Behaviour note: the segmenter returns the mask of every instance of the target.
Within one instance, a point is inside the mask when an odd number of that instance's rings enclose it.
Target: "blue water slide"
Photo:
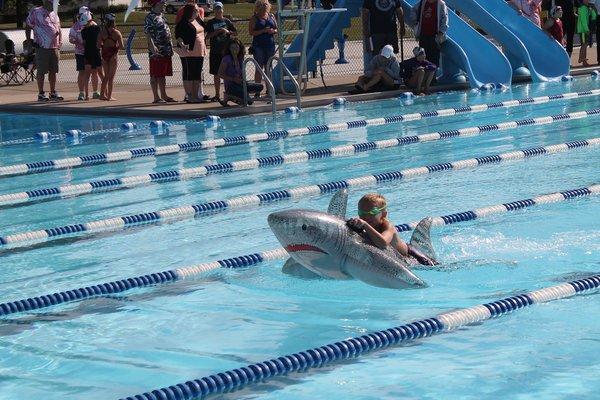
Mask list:
[[[509,86],[512,79],[512,69],[508,60],[497,47],[476,31],[449,9],[449,28],[447,32],[447,40],[443,43],[441,51],[441,63],[442,75],[438,77],[438,81],[442,83],[460,82],[463,72],[467,76],[471,87],[478,88],[487,83],[499,83]],[[419,0],[403,0],[403,8],[406,20],[408,23],[411,8]]]
[[[541,29],[519,14],[503,0],[446,0],[447,5],[465,14],[491,36],[497,40],[502,46],[514,70],[524,66],[528,68],[533,81],[546,81],[560,78],[569,73],[569,58],[566,52],[558,42],[551,38]]]
[[[325,59],[325,52],[334,47],[334,40],[342,36],[343,29],[349,27],[351,22],[351,18],[359,16],[363,0],[337,0],[335,4],[335,8],[346,8],[348,11],[331,13],[316,13],[311,15],[308,35],[307,54],[307,71],[316,71],[318,61]],[[299,64],[299,57],[284,58],[284,63],[293,74],[297,76]],[[300,52],[302,45],[302,35],[297,35],[287,48],[285,52]],[[277,88],[280,72],[278,68],[274,68],[273,73],[273,81]]]

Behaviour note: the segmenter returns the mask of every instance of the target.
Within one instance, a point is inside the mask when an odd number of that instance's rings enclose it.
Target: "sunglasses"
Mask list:
[[[370,210],[368,211],[360,210],[359,208],[358,212],[358,215],[362,217],[365,216],[375,216],[382,212],[386,210],[386,206],[382,206],[384,207],[374,207]]]

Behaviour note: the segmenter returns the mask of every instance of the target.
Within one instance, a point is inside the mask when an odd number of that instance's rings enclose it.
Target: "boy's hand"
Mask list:
[[[362,219],[354,217],[355,218],[352,218],[347,221],[347,225],[351,228],[358,230],[363,230],[365,229],[365,225],[366,223]]]

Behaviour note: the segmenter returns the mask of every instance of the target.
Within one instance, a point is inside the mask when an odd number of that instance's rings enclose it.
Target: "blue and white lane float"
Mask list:
[[[544,101],[537,101],[533,98],[478,105],[408,114],[373,119],[314,126],[231,137],[173,144],[163,146],[132,149],[108,153],[101,153],[53,160],[39,161],[33,161],[28,163],[0,166],[0,176],[10,176],[37,173],[125,161],[137,158],[151,157],[218,148],[316,134],[332,131],[342,131],[369,126],[376,126],[418,120],[425,118],[441,116],[449,116],[467,112],[477,112],[484,111],[490,108],[507,107],[523,104],[542,103],[558,98],[565,99],[568,94],[563,95],[543,96]],[[528,119],[506,123],[484,125],[467,129],[494,130],[506,124],[518,124],[514,126],[538,125],[566,119],[578,119],[600,114],[600,109],[594,109],[585,111]],[[430,134],[457,136],[461,134],[462,130],[450,130]],[[572,97],[583,96],[578,93],[572,93]],[[586,96],[594,91],[587,91]],[[599,88],[593,92],[600,92]]]
[[[254,266],[262,263],[289,257],[288,252],[282,247],[256,253],[237,256],[231,258],[170,270],[88,286],[10,302],[0,303],[0,316],[5,316],[22,312],[35,310],[109,294],[120,293],[134,289],[168,283],[190,278],[221,268],[233,269]],[[593,185],[564,191],[541,195],[532,198],[524,199],[436,217],[433,218],[432,226],[442,226],[484,218],[491,215],[499,214],[539,205],[560,202],[570,199],[600,194],[600,185]],[[396,225],[395,229],[399,232],[406,232],[412,230],[418,225],[419,221],[414,221]]]
[[[309,162],[316,159],[321,159],[343,157],[364,152],[407,145],[415,143],[449,139],[458,136],[471,136],[489,132],[506,130],[532,124],[530,119],[525,120],[511,121],[498,124],[463,128],[457,130],[402,137],[319,149],[230,162],[213,164],[176,170],[170,170],[148,174],[114,178],[60,186],[56,187],[38,188],[25,191],[0,195],[0,206],[29,202],[35,200],[74,196],[120,189],[131,188],[151,184],[200,178],[213,174],[220,174],[286,164]],[[560,116],[538,117],[541,123],[553,121]],[[592,146],[597,143],[598,138],[588,140],[588,145]],[[570,142],[562,145],[570,146],[579,142]]]
[[[138,225],[162,222],[186,220],[234,209],[255,206],[260,206],[273,202],[317,196],[336,191],[343,188],[373,186],[385,182],[399,181],[405,178],[429,174],[434,172],[472,168],[489,164],[494,164],[512,160],[522,160],[529,157],[567,151],[600,144],[599,139],[592,139],[591,143],[585,140],[548,146],[543,146],[462,160],[435,164],[395,171],[390,171],[372,175],[368,175],[314,185],[302,186],[263,193],[252,194],[198,204],[188,205],[166,209],[75,224],[13,234],[0,237],[0,247],[5,245],[18,246],[33,241],[52,240],[59,237],[113,231],[120,231]]]
[[[188,400],[238,390],[253,384],[262,383],[268,379],[296,372],[303,373],[314,368],[319,368],[341,360],[358,358],[363,355],[441,333],[452,331],[462,327],[502,316],[533,305],[566,298],[596,290],[600,287],[600,275],[596,274],[580,279],[508,297],[492,302],[439,314],[433,317],[343,340],[337,342],[260,362],[181,383],[120,399],[125,400]]]
[[[547,96],[531,97],[487,104],[428,111],[417,113],[401,115],[395,117],[399,121],[392,121],[391,123],[441,116],[447,116],[464,113],[473,113],[485,111],[489,109],[513,107],[526,104],[540,104],[558,100],[568,100],[576,98],[600,95],[600,89],[588,90],[590,91],[572,92]],[[123,123],[119,128],[111,128],[95,131],[83,132],[79,130],[71,130],[64,134],[50,134],[47,141],[68,139],[74,137],[73,132],[76,132],[75,136],[79,139],[92,136],[126,130],[127,131],[147,129],[152,129],[159,130],[172,125],[203,122],[210,126],[216,126],[219,122],[221,117],[209,115],[202,119],[193,119],[173,121],[168,122],[162,121],[153,121],[148,124],[142,124],[128,125],[128,123]],[[0,142],[0,146],[31,143],[39,140],[35,137]],[[361,125],[365,120],[350,121],[347,129],[371,125],[370,121],[378,121],[377,120],[366,120],[367,124]],[[334,106],[344,105],[347,99],[339,98],[334,100]],[[331,127],[330,132],[336,129],[338,124],[326,125]],[[316,128],[322,126],[313,126],[306,129]]]

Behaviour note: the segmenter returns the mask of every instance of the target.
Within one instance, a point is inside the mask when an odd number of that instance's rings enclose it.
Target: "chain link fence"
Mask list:
[[[321,63],[317,63],[317,71],[309,71],[309,77],[327,83],[328,78],[348,77],[348,80],[353,80],[363,72],[363,48],[360,18],[353,18],[350,26],[343,31],[343,40],[339,41],[338,38],[331,38],[334,42],[333,48],[327,51],[325,58]],[[118,69],[115,79],[115,84],[147,85],[149,81],[148,75],[149,67],[146,36],[143,31],[143,25],[129,24],[119,24],[118,29],[122,32],[125,44],[131,34],[131,55],[132,61],[140,67],[138,70],[130,69],[131,64],[126,53],[122,50],[119,55]],[[57,78],[60,83],[77,83],[77,75],[73,50],[66,51],[63,49],[61,56],[60,72]],[[236,28],[239,40],[248,47],[253,41],[248,28],[249,19],[232,20]],[[173,77],[167,78],[167,86],[181,86],[181,64],[176,54],[173,58]],[[404,57],[412,57],[412,50],[416,43],[411,32],[407,32],[403,45]],[[203,79],[206,84],[213,84],[213,78],[208,71],[208,60],[205,60],[203,71]],[[248,64],[247,77],[253,77],[254,71],[254,64]],[[292,21],[286,21],[285,29],[297,29]],[[170,26],[173,34],[175,26]],[[63,37],[64,41],[68,40]],[[290,37],[290,41],[294,38]]]

